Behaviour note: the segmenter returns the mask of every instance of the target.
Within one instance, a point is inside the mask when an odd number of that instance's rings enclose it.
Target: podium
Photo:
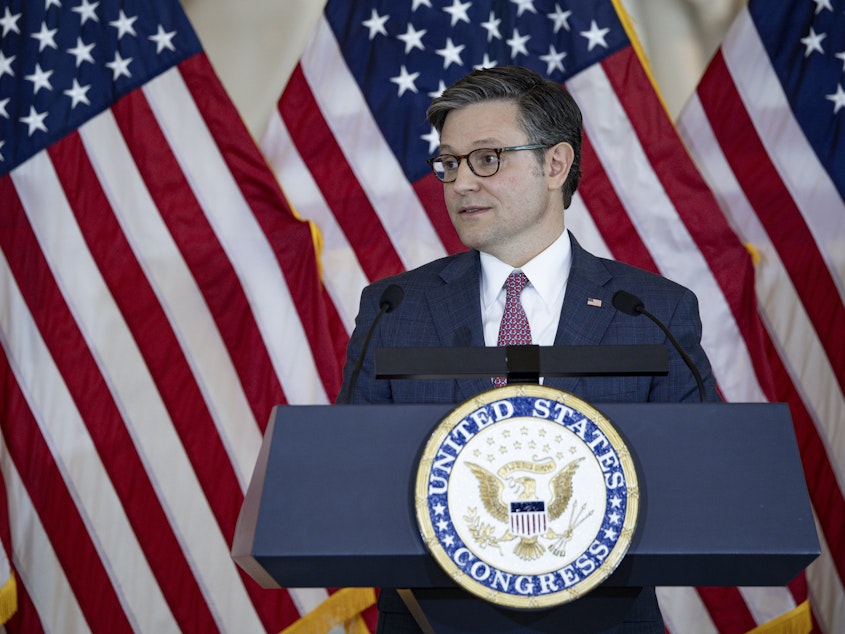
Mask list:
[[[592,404],[611,420],[630,449],[637,468],[641,494],[637,529],[625,558],[604,584],[575,602],[540,612],[524,612],[496,607],[459,590],[428,553],[417,528],[413,495],[418,458],[431,432],[454,405],[378,405],[278,406],[272,414],[238,522],[232,552],[233,560],[263,587],[358,587],[413,588],[413,596],[435,632],[483,631],[488,632],[551,631],[597,631],[610,625],[643,586],[772,586],[785,585],[819,555],[820,550],[789,411],[785,404],[756,403],[730,404]]]

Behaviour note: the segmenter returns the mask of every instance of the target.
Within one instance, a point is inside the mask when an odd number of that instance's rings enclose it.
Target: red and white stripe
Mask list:
[[[329,403],[340,385],[336,351],[331,344],[310,226],[291,215],[284,197],[202,53],[161,75],[0,179],[0,344],[2,474],[7,488],[13,563],[19,579],[20,613],[12,623],[18,631],[280,631],[327,596],[327,591],[263,591],[231,561],[230,550],[235,524],[271,408],[278,403]]]
[[[766,351],[774,379],[772,400],[789,402],[824,553],[806,572],[815,615],[825,632],[845,631],[845,495],[845,400],[843,386],[845,379],[845,205],[796,122],[748,12],[742,11],[680,120],[681,133],[737,233],[760,252],[756,287],[760,313],[766,326]]]
[[[756,308],[750,257],[690,159],[657,98],[636,54],[629,47],[574,77],[566,84],[584,111],[583,181],[566,216],[567,225],[589,250],[660,273],[693,289],[699,297],[704,327],[704,345],[726,400],[759,401],[771,396],[770,352]],[[328,25],[323,17],[284,92],[261,145],[297,214],[314,221],[323,235],[322,261],[325,286],[347,334],[353,329],[360,291],[366,283],[462,248],[450,226],[442,200],[442,187],[432,175],[407,184],[344,62]],[[731,632],[748,630],[794,608],[804,598],[799,587],[793,592],[786,588],[730,588],[724,589],[660,588],[659,597],[671,632]],[[392,188],[389,197],[376,194],[378,184]]]

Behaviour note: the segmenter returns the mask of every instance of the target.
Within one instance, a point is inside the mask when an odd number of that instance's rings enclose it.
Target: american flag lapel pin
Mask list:
[[[595,307],[601,307],[602,305],[602,300],[597,298],[588,298],[587,301],[587,305]]]

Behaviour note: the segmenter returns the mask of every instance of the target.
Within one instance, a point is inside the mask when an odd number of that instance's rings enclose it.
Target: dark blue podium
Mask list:
[[[628,552],[614,573],[597,589],[573,603],[540,613],[515,611],[493,606],[458,589],[428,554],[417,528],[413,496],[418,458],[432,430],[453,406],[439,405],[377,405],[279,406],[273,412],[239,519],[232,550],[234,561],[264,587],[367,587],[414,588],[414,595],[435,632],[460,632],[468,609],[474,614],[470,632],[554,631],[563,623],[584,623],[577,631],[599,630],[608,626],[642,586],[774,586],[786,584],[820,554],[819,545],[789,411],[785,404],[742,404],[595,404],[619,431],[634,457],[641,491],[639,522]]]

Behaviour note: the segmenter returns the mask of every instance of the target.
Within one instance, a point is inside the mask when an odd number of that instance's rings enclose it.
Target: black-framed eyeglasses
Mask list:
[[[499,171],[501,154],[505,152],[528,150],[546,149],[552,146],[540,144],[525,145],[496,148],[479,148],[463,155],[441,154],[427,160],[434,173],[441,182],[450,183],[456,180],[461,160],[466,159],[472,173],[480,177],[489,177],[494,175]]]

